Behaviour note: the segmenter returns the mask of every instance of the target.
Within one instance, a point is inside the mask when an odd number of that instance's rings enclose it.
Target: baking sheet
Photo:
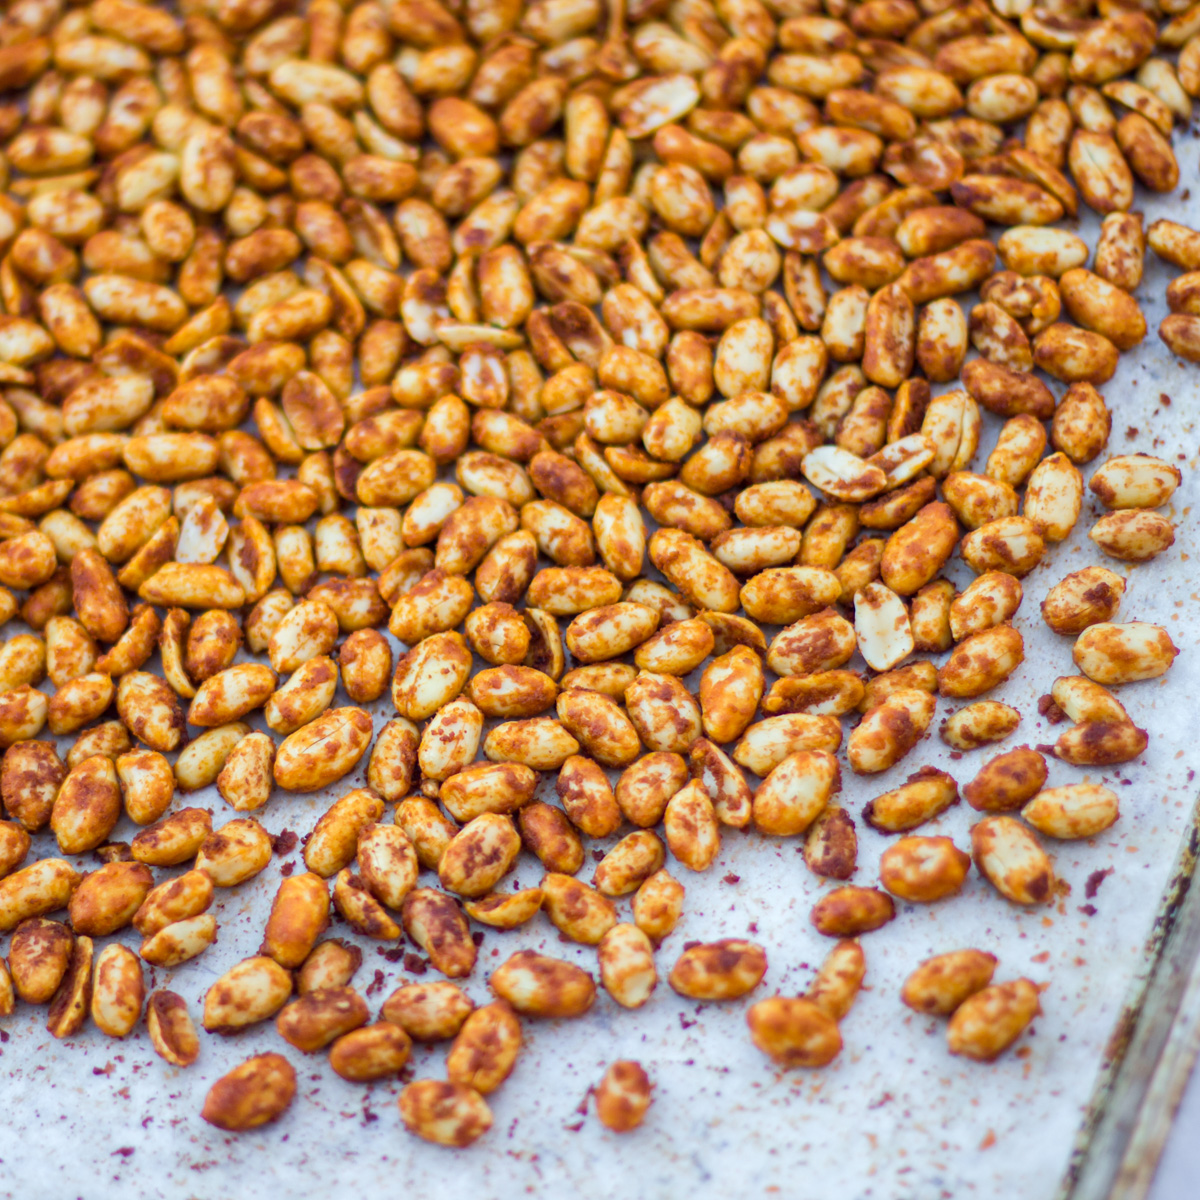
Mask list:
[[[1114,417],[1108,454],[1144,450],[1179,462],[1185,477],[1167,512],[1177,523],[1176,545],[1152,563],[1131,570],[1120,618],[1162,623],[1182,652],[1166,679],[1121,688],[1120,698],[1151,739],[1144,759],[1105,773],[1051,763],[1050,785],[1098,779],[1119,790],[1123,814],[1115,827],[1089,842],[1049,844],[1068,890],[1051,909],[1026,911],[1006,903],[973,872],[961,896],[934,906],[899,905],[896,922],[864,938],[868,984],[842,1026],[846,1049],[825,1071],[779,1073],[749,1042],[743,1014],[753,998],[802,991],[831,944],[808,925],[809,908],[832,885],[806,871],[800,842],[727,831],[718,861],[702,876],[668,864],[687,886],[686,915],[657,955],[663,978],[686,941],[749,935],[767,948],[770,964],[764,985],[748,1000],[719,1006],[684,1002],[662,982],[646,1009],[627,1014],[601,993],[593,1012],[580,1022],[524,1023],[526,1044],[513,1076],[491,1100],[495,1128],[469,1151],[446,1151],[407,1135],[394,1105],[403,1081],[351,1086],[331,1073],[323,1055],[300,1056],[266,1023],[232,1039],[202,1036],[201,1057],[190,1070],[173,1069],[155,1056],[142,1029],[118,1043],[88,1024],[77,1038],[58,1044],[44,1031],[45,1009],[22,1006],[0,1028],[0,1195],[289,1198],[336,1186],[362,1193],[420,1187],[445,1200],[549,1193],[650,1198],[725,1194],[904,1198],[1054,1196],[1124,1005],[1147,966],[1144,948],[1193,809],[1200,750],[1195,710],[1200,684],[1196,499],[1197,370],[1173,359],[1155,336],[1172,270],[1149,256],[1139,296],[1152,332],[1103,390]],[[1046,986],[1041,1015],[1015,1048],[991,1066],[949,1057],[942,1021],[913,1015],[897,999],[905,975],[925,956],[970,945],[998,955],[997,981],[1025,975]],[[1052,743],[1058,732],[1038,716],[1037,702],[1058,674],[1073,673],[1070,640],[1051,635],[1037,613],[1042,596],[1065,573],[1103,560],[1085,536],[1099,509],[1088,501],[1077,529],[1025,582],[1026,599],[1015,621],[1025,637],[1027,663],[994,696],[1020,708],[1023,723],[1008,745]],[[298,847],[244,887],[218,894],[219,941],[203,957],[172,972],[148,971],[147,983],[180,991],[198,1021],[204,991],[221,972],[255,950],[285,862],[303,869]],[[283,1052],[300,1073],[297,1099],[280,1123],[247,1135],[224,1135],[198,1118],[206,1088],[236,1063],[265,1049]],[[656,1084],[655,1102],[641,1130],[621,1138],[604,1130],[584,1105],[608,1063],[624,1056],[642,1061]],[[536,947],[595,969],[595,950],[563,942],[544,916],[513,934],[486,930],[468,994],[484,1003],[488,971],[518,948]],[[944,768],[965,784],[989,751],[954,758],[933,732],[897,769],[872,781],[845,772],[841,801],[856,818],[866,801],[926,763]],[[272,833],[306,833],[331,801],[365,779],[365,762],[327,796],[277,795],[256,815]],[[417,978],[385,945],[356,938],[366,955],[355,985],[366,992],[374,1014],[393,988]],[[872,884],[887,839],[860,823],[857,883]],[[960,803],[924,829],[967,845],[975,813]],[[1139,195],[1147,217],[1200,218],[1200,203]],[[442,1077],[444,1047],[416,1047],[411,1075]],[[211,788],[186,800],[213,808],[217,826],[235,815]],[[524,854],[505,887],[536,883],[541,866]],[[1182,179],[1197,179],[1197,142],[1179,138]],[[981,469],[1000,424],[988,416],[976,469]],[[392,713],[387,699],[371,706],[377,732]],[[1088,212],[1079,231],[1094,246],[1099,222]],[[55,853],[53,838],[39,834],[33,854]],[[963,587],[971,574],[958,562],[949,573]],[[933,728],[956,706],[941,700]],[[112,837],[128,839],[136,830],[125,821]],[[331,935],[354,936],[336,920]]]

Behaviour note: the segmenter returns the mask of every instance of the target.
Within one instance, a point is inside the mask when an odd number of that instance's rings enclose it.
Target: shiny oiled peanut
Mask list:
[[[347,986],[314,989],[284,1006],[276,1018],[276,1027],[281,1037],[302,1052],[311,1053],[323,1048],[345,1034],[366,1023],[369,1015],[366,1003],[358,993]]]
[[[447,1075],[453,1083],[471,1087],[481,1094],[488,1095],[502,1084],[514,1068],[522,1043],[520,1024],[510,1005],[502,1000],[476,1009],[469,1015],[456,1036],[447,1056]]]
[[[499,998],[508,1002],[516,1012],[524,1016],[557,1019],[583,1016],[592,1006],[596,995],[595,983],[587,972],[571,963],[528,950],[515,953],[489,976],[489,987]]]
[[[329,924],[329,892],[324,877],[312,872],[305,872],[282,880],[275,896],[267,921],[260,952],[268,955],[286,969],[296,969],[305,964],[317,941]]]
[[[1161,514],[1141,509],[1127,509],[1108,513],[1099,519],[1089,532],[1089,537],[1103,553],[1112,558],[1129,562],[1145,562],[1161,554],[1173,544],[1175,539],[1175,525]]]
[[[999,625],[971,635],[956,646],[949,659],[938,671],[938,689],[941,695],[956,698],[973,698],[994,687],[1008,678],[1024,658],[1024,645],[1022,635],[1010,625]]]
[[[863,810],[863,818],[875,828],[887,832],[902,832],[915,828],[932,819],[958,800],[958,785],[948,773],[932,768],[923,768],[898,788],[875,797]]]
[[[1126,719],[1113,720],[1084,721],[1061,734],[1055,744],[1054,753],[1062,761],[1078,766],[1105,766],[1132,760],[1144,752],[1149,741],[1147,732]]]
[[[521,848],[521,841],[510,817],[496,813],[483,813],[463,826],[450,842],[441,857],[438,868],[439,881],[444,888],[459,895],[472,898],[488,894],[511,868]]]
[[[111,862],[85,876],[72,895],[69,907],[71,925],[76,933],[97,937],[109,935],[125,927],[139,910],[153,884],[153,876],[148,867],[136,862]]]
[[[620,825],[622,815],[611,786],[603,770],[592,760],[583,756],[572,756],[563,763],[555,787],[556,793],[573,825],[586,835],[592,837],[604,837],[614,832]]]
[[[37,917],[67,907],[71,896],[82,877],[64,859],[44,858],[0,880],[0,931],[8,932],[27,919]]]
[[[1178,653],[1166,630],[1159,626],[1141,622],[1115,623],[1102,622],[1090,626],[1080,634],[1073,649],[1073,657],[1076,664],[1087,677],[1103,685],[1121,684],[1160,677],[1169,669]]]
[[[954,1011],[947,1028],[947,1039],[950,1052],[980,1061],[993,1061],[1015,1041],[1040,1011],[1039,990],[1030,980],[1022,978],[1008,983],[988,986],[967,997]]]
[[[1083,676],[1061,676],[1054,681],[1051,691],[1052,700],[1069,720],[1083,724],[1113,723],[1129,723],[1128,713],[1114,694],[1105,687]]]
[[[1125,579],[1104,567],[1086,567],[1067,576],[1051,588],[1041,606],[1042,618],[1054,632],[1064,635],[1078,635],[1090,626],[1109,622],[1117,615],[1126,586]]]
[[[924,961],[908,976],[901,991],[902,1002],[916,1012],[946,1016],[950,1015],[968,998],[989,985],[997,964],[996,956],[973,948],[938,955]]]
[[[995,701],[979,701],[951,715],[941,726],[940,735],[947,744],[959,751],[969,751],[1007,738],[1017,729],[1021,718],[1020,712],[1011,706]]]
[[[861,946],[854,940],[845,940],[838,943],[824,960],[806,994],[806,998],[834,1021],[840,1021],[850,1010],[865,978],[866,962]]]
[[[224,973],[206,992],[203,1011],[203,1026],[207,1031],[228,1034],[274,1016],[291,995],[293,983],[291,974],[269,958],[260,956],[245,959]]]
[[[305,865],[312,871],[325,878],[331,877],[352,862],[356,854],[359,836],[369,824],[379,821],[384,813],[384,802],[371,789],[354,789],[332,804],[317,822],[304,849]]]
[[[856,868],[857,856],[857,836],[853,818],[842,808],[828,804],[806,831],[804,850],[806,867],[816,875],[844,880],[850,878]]]
[[[336,781],[353,769],[368,748],[372,731],[372,718],[360,708],[348,707],[327,710],[308,725],[289,735],[278,747],[273,768],[274,779],[277,785],[289,791],[305,792],[318,790]]]
[[[653,1098],[653,1086],[645,1070],[639,1063],[629,1060],[619,1060],[609,1066],[593,1094],[597,1117],[606,1128],[615,1133],[626,1133],[638,1128],[644,1120]]]
[[[859,774],[872,774],[886,770],[902,759],[916,744],[928,729],[936,707],[936,698],[928,692],[910,686],[892,692],[883,701],[869,708],[860,724],[852,731],[847,741],[847,756],[852,770]]]
[[[880,881],[888,892],[908,902],[929,903],[956,894],[962,887],[971,862],[970,856],[960,850],[947,837],[905,837],[892,844],[884,851],[880,861]]]
[[[746,1019],[754,1045],[781,1067],[821,1067],[832,1061],[841,1051],[842,1041],[837,1022],[812,1000],[807,998],[775,996],[755,1003],[747,1011]]]
[[[482,924],[501,929],[515,929],[533,919],[542,906],[543,894],[540,886],[506,894],[493,892],[483,896],[477,900],[465,902],[464,909],[468,916]]]
[[[10,941],[8,966],[17,996],[26,1003],[44,1004],[49,1002],[57,991],[69,968],[74,941],[71,931],[65,924],[34,916],[19,923]]]
[[[341,1077],[350,1082],[369,1082],[395,1074],[405,1067],[411,1053],[411,1040],[402,1028],[387,1021],[380,1021],[342,1035],[331,1045],[329,1062],[332,1069]]]
[[[90,1008],[93,968],[93,943],[91,938],[82,935],[75,938],[66,973],[51,1001],[45,1028],[56,1038],[61,1039],[73,1036],[82,1028]]]
[[[162,1058],[173,1066],[186,1067],[194,1063],[199,1054],[200,1046],[199,1039],[184,999],[175,992],[160,990],[151,994],[146,1009],[147,1029],[154,1049]]]
[[[425,951],[434,967],[450,978],[460,978],[470,974],[476,960],[477,950],[459,904],[451,897],[430,888],[418,888],[406,895],[401,913],[405,933]]]
[[[672,855],[689,870],[700,872],[708,869],[715,860],[721,846],[720,827],[713,804],[703,787],[697,780],[693,780],[668,800],[663,819],[664,836]]]
[[[752,820],[759,833],[777,836],[790,836],[804,832],[820,814],[831,798],[840,788],[840,768],[834,756],[828,752],[801,750],[786,757],[773,767],[754,794],[752,804]]]
[[[1182,476],[1177,468],[1159,458],[1143,454],[1117,456],[1109,459],[1093,473],[1088,488],[1109,510],[1157,508],[1168,502],[1181,482]]]
[[[362,963],[362,952],[355,946],[341,939],[328,939],[317,944],[304,960],[296,976],[297,992],[302,995],[319,987],[337,987],[350,983]]]
[[[207,870],[195,869],[165,880],[146,892],[142,901],[131,918],[134,928],[146,937],[152,936],[173,923],[199,915],[210,907],[214,899],[214,882]]]
[[[973,858],[978,869],[1004,897],[1018,904],[1046,904],[1054,898],[1055,878],[1052,863],[1036,838],[1026,827],[1012,817],[995,815],[978,822],[971,830]]]
[[[852,937],[879,928],[893,919],[895,911],[891,897],[877,889],[853,886],[845,886],[826,893],[814,906],[810,916],[811,923],[822,935],[834,937]]]
[[[473,1003],[458,986],[447,981],[437,981],[429,983],[415,983],[402,986],[392,993],[384,1003],[381,1012],[381,1018],[398,1026],[415,1041],[428,1042],[448,1040],[454,1037],[474,1007]]]
[[[689,753],[692,774],[710,800],[718,823],[736,828],[744,828],[750,822],[752,814],[752,792],[739,768],[723,750],[708,739],[702,738],[694,742]]]
[[[208,1092],[201,1113],[202,1118],[217,1127],[234,1133],[256,1128],[280,1118],[292,1102],[296,1089],[296,1071],[283,1056],[275,1053],[267,1053],[251,1057],[217,1081]]]
[[[492,1116],[485,1100],[474,1088],[458,1083],[433,1080],[418,1080],[406,1086],[399,1096],[400,1117],[408,1130],[427,1141],[444,1146],[465,1147],[470,1145],[491,1128]]]
[[[207,873],[216,887],[234,887],[260,873],[270,860],[272,853],[272,839],[263,827],[251,818],[240,818],[227,823],[206,837],[196,857],[196,869]]]
[[[679,995],[706,1001],[718,1001],[738,998],[753,990],[762,980],[767,970],[767,957],[765,951],[755,943],[738,939],[724,939],[711,943],[698,943],[683,951],[671,971],[667,981]]]
[[[1021,815],[1033,827],[1047,836],[1063,839],[1074,839],[1091,837],[1114,824],[1119,816],[1118,797],[1112,790],[1097,784],[1075,784],[1042,790],[1022,808]]]
[[[1037,751],[1022,745],[990,759],[980,770],[974,779],[963,787],[963,796],[973,808],[983,811],[1009,811],[1019,808],[1043,786],[1049,772],[1044,757]]]

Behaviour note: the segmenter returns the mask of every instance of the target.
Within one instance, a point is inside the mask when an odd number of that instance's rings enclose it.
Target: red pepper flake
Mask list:
[[[1106,869],[1093,871],[1088,877],[1085,884],[1085,897],[1090,900],[1096,896],[1100,887],[1106,878],[1115,872],[1115,867],[1110,867]]]

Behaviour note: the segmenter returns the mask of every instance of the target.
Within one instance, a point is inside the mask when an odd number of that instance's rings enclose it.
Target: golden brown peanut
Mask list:
[[[990,982],[997,963],[996,956],[982,951],[970,949],[950,952],[925,960],[907,978],[901,992],[902,1002],[915,1011],[935,1015],[949,1016],[968,998],[985,988]]]
[[[206,837],[196,857],[196,868],[210,874],[215,887],[234,887],[261,872],[269,862],[272,852],[272,839],[258,822],[251,818],[240,818],[227,823]]]
[[[405,1031],[413,1040],[425,1042],[448,1040],[455,1036],[474,1007],[473,1002],[454,984],[447,981],[405,985],[393,992],[384,1003],[381,1014],[383,1020],[393,1023]]]
[[[433,1080],[419,1080],[407,1085],[401,1093],[399,1100],[401,1119],[409,1131],[434,1144],[459,1147],[469,1146],[491,1128],[492,1118],[486,1102],[476,1090],[465,1085]]]
[[[1030,825],[1047,836],[1063,839],[1074,839],[1092,837],[1113,825],[1118,818],[1118,797],[1110,789],[1094,784],[1076,784],[1042,790],[1022,808],[1021,814]]]
[[[369,1013],[365,1001],[352,988],[341,986],[312,990],[284,1006],[276,1018],[277,1030],[284,1039],[304,1053],[313,1053],[367,1022]]]
[[[685,950],[676,962],[668,978],[671,987],[679,994],[693,999],[715,1001],[739,998],[755,988],[763,980],[767,967],[766,952],[755,943],[738,939],[723,939],[712,943],[698,943]]]
[[[909,902],[930,903],[955,894],[961,889],[971,862],[970,856],[958,849],[948,837],[905,837],[885,849],[880,861],[880,881],[889,892]]]
[[[938,671],[938,690],[941,695],[959,699],[975,697],[1003,682],[1024,659],[1024,646],[1021,634],[1010,625],[999,625],[971,635],[957,645],[948,660]]]
[[[847,754],[852,770],[860,774],[872,774],[888,769],[906,755],[927,730],[935,711],[936,700],[929,692],[906,686],[894,692],[881,702],[868,709],[862,721],[852,732],[847,742]]]
[[[63,853],[76,854],[93,849],[108,837],[120,817],[120,791],[115,767],[110,759],[100,754],[85,759],[66,775],[55,799],[49,823]]]
[[[122,1038],[131,1033],[141,1016],[145,993],[141,964],[136,956],[126,947],[113,943],[105,947],[95,959],[90,1010],[93,1022],[109,1037]]]
[[[510,1074],[515,1064],[522,1042],[520,1025],[510,1005],[502,1000],[476,1009],[467,1017],[447,1055],[447,1073],[452,1083],[474,1088],[479,1093],[487,1095],[496,1090]]]
[[[1162,553],[1175,542],[1175,525],[1161,514],[1138,509],[1109,512],[1097,521],[1089,532],[1089,537],[1105,555],[1122,561],[1144,562]]]
[[[606,1128],[616,1133],[630,1132],[641,1125],[652,1101],[653,1084],[640,1064],[627,1060],[619,1060],[609,1066],[594,1092],[597,1117]]]
[[[1020,713],[1010,706],[996,701],[980,701],[956,712],[943,723],[940,731],[942,739],[956,750],[967,751],[1001,740],[1011,735],[1020,723]]]
[[[877,889],[851,886],[845,886],[827,893],[814,905],[810,918],[812,924],[822,935],[836,937],[852,937],[879,928],[893,919],[895,911],[891,897]]]
[[[1011,1045],[1040,1011],[1038,986],[1023,978],[1009,983],[989,986],[970,995],[955,1009],[947,1028],[947,1039],[951,1054],[959,1054],[981,1061],[992,1061]]]
[[[278,1053],[267,1053],[251,1057],[217,1081],[208,1092],[200,1115],[215,1127],[234,1132],[252,1129],[277,1120],[290,1105],[296,1091],[296,1074],[290,1063]]]
[[[373,721],[361,708],[347,707],[327,710],[308,725],[288,736],[278,748],[273,768],[274,782],[286,790],[301,792],[316,791],[336,781],[353,769],[369,746]]]
[[[1063,676],[1055,680],[1051,690],[1052,699],[1070,721],[1081,723],[1093,723],[1108,722],[1115,723],[1128,722],[1129,718],[1125,708],[1108,689],[1083,676]]]
[[[510,818],[501,814],[485,812],[467,822],[449,843],[441,857],[438,867],[439,882],[449,891],[472,898],[488,894],[511,868],[521,848],[521,842]]]
[[[331,805],[318,821],[305,847],[304,856],[307,867],[324,878],[330,878],[352,862],[356,853],[359,836],[368,825],[379,820],[384,814],[384,802],[371,789],[355,789]]]
[[[1131,682],[1158,677],[1168,671],[1178,652],[1165,629],[1151,624],[1136,622],[1117,624],[1105,622],[1089,626],[1077,639],[1073,652],[1074,660],[1084,674],[1098,683],[1107,685]]]
[[[1023,595],[1023,589],[1015,577],[1003,571],[988,571],[978,577],[950,605],[950,628],[955,641],[960,641],[974,634],[1009,621],[1019,608]]]
[[[915,828],[938,815],[958,800],[958,789],[954,779],[945,772],[932,768],[924,768],[911,777],[903,786],[873,798],[863,810],[863,818],[875,828],[888,832],[901,832]]]
[[[320,987],[339,987],[349,983],[361,965],[362,953],[359,948],[341,939],[327,939],[316,944],[305,959],[297,974],[296,980],[297,990],[301,995]]]
[[[582,1016],[594,1003],[596,991],[594,982],[589,974],[573,964],[527,950],[517,952],[492,973],[489,979],[489,987],[501,999],[507,1001],[520,1015],[538,1018],[558,1019]]]
[[[1021,904],[1048,904],[1053,898],[1055,879],[1051,861],[1031,832],[1010,816],[986,817],[972,828],[972,843],[973,857],[978,869],[1005,898]]]
[[[159,990],[151,994],[146,1011],[147,1026],[152,1044],[159,1055],[174,1066],[187,1067],[195,1061],[199,1053],[199,1040],[185,1002],[177,993]]]
[[[1113,572],[1101,567],[1088,567],[1069,575],[1051,588],[1041,606],[1042,617],[1057,634],[1077,635],[1092,625],[1110,621],[1117,614],[1125,588],[1125,581]]]
[[[90,1010],[93,967],[93,943],[90,937],[80,936],[75,939],[66,973],[51,1002],[46,1024],[47,1031],[59,1039],[70,1037],[79,1032]]]
[[[84,876],[72,895],[69,907],[71,924],[76,933],[99,937],[111,934],[125,927],[139,910],[153,883],[153,877],[148,867],[136,862],[111,862]]]
[[[49,1004],[69,969],[74,942],[73,934],[65,925],[41,918],[31,918],[20,922],[12,937],[8,964],[12,982],[18,997],[28,1004]]]
[[[753,1043],[781,1067],[821,1067],[832,1061],[841,1051],[842,1041],[836,1021],[808,998],[776,996],[756,1003],[747,1010],[747,1019]]]
[[[497,929],[514,929],[533,919],[541,908],[543,896],[541,887],[534,887],[507,894],[491,893],[476,900],[464,904],[465,911],[472,919]]]
[[[384,1020],[341,1035],[333,1044],[330,1053],[330,1066],[341,1077],[351,1082],[370,1082],[399,1072],[406,1064],[411,1052],[411,1039],[400,1027]]]
[[[893,533],[884,550],[880,566],[882,580],[891,590],[903,596],[912,595],[932,580],[953,551],[958,539],[957,523],[949,506],[943,503],[933,503],[925,506],[907,523]]]
[[[0,880],[0,931],[10,931],[22,921],[67,907],[71,896],[81,877],[62,859],[44,858]]]
[[[274,898],[259,952],[268,955],[286,969],[297,969],[306,964],[318,939],[329,925],[329,898],[328,887],[323,877],[311,871],[283,879]]]
[[[433,966],[451,978],[458,978],[470,974],[478,953],[458,903],[453,898],[429,888],[418,888],[406,895],[402,909],[403,930],[428,954]]]
[[[833,1021],[840,1021],[850,1010],[864,979],[866,970],[865,958],[859,944],[851,939],[838,943],[826,957],[805,996]]]
[[[132,918],[134,928],[148,938],[170,925],[200,915],[210,907],[214,898],[214,882],[206,870],[193,869],[181,875],[165,880],[147,892]]]
[[[840,788],[840,772],[835,758],[827,752],[802,750],[786,757],[771,769],[753,796],[752,819],[758,832],[778,836],[789,836],[804,832],[820,814],[831,798]]]
[[[853,820],[844,809],[829,804],[807,829],[804,851],[806,865],[816,875],[839,879],[848,879],[855,871],[857,855],[857,837]]]
[[[963,796],[974,809],[985,811],[1009,811],[1020,807],[1038,791],[1046,781],[1048,769],[1042,754],[1026,746],[1015,748],[988,761],[973,780],[963,788]]]

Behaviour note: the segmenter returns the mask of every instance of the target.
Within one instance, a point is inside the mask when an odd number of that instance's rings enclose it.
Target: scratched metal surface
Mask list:
[[[526,1044],[512,1079],[492,1098],[494,1130],[466,1152],[428,1147],[403,1132],[395,1106],[400,1080],[364,1087],[341,1082],[320,1055],[304,1057],[285,1044],[269,1022],[230,1040],[204,1036],[198,1063],[182,1072],[156,1058],[142,1028],[123,1042],[110,1041],[89,1024],[77,1038],[58,1044],[44,1030],[45,1010],[23,1006],[0,1027],[0,1195],[284,1198],[338,1185],[365,1194],[411,1186],[451,1200],[568,1190],[583,1197],[759,1195],[905,1198],[1053,1196],[1065,1167],[1123,1004],[1145,965],[1144,948],[1192,811],[1200,752],[1194,709],[1200,690],[1197,536],[1197,371],[1170,358],[1154,335],[1172,273],[1151,256],[1139,295],[1153,331],[1103,390],[1114,415],[1110,454],[1143,449],[1180,462],[1185,478],[1167,513],[1178,522],[1176,544],[1155,562],[1131,570],[1121,617],[1164,623],[1182,652],[1167,679],[1125,687],[1119,697],[1151,739],[1143,760],[1109,772],[1084,772],[1052,762],[1050,784],[1102,779],[1119,790],[1123,815],[1111,831],[1089,842],[1050,844],[1066,889],[1052,908],[1026,912],[1004,902],[973,872],[961,896],[931,907],[901,905],[894,923],[866,937],[867,987],[843,1023],[844,1051],[825,1071],[777,1073],[747,1040],[744,1002],[704,1006],[683,1002],[663,982],[645,1009],[627,1014],[601,993],[593,1012],[579,1022],[525,1023]],[[831,885],[805,870],[799,842],[726,831],[721,857],[704,876],[671,867],[688,886],[687,914],[657,955],[663,977],[687,940],[751,936],[766,946],[771,966],[758,995],[801,992],[829,946],[807,923],[810,907]],[[932,954],[969,945],[998,955],[997,981],[1025,974],[1046,987],[1042,1014],[1016,1048],[991,1066],[949,1057],[941,1021],[917,1017],[899,1003],[898,990],[913,965]],[[1037,703],[1057,675],[1072,672],[1070,641],[1050,634],[1037,613],[1046,589],[1069,571],[1103,560],[1085,536],[1097,507],[1089,502],[1074,534],[1029,577],[1016,623],[1025,636],[1027,663],[995,696],[1019,707],[1024,719],[1011,744],[1052,742],[1057,733],[1038,716]],[[204,1094],[214,1080],[245,1057],[268,1049],[284,1052],[300,1073],[297,1099],[280,1123],[248,1135],[228,1137],[199,1120]],[[302,866],[298,847],[244,887],[218,895],[219,941],[201,959],[147,980],[180,991],[198,1019],[204,991],[220,972],[255,950],[282,869]],[[655,1102],[643,1128],[623,1138],[606,1132],[583,1106],[607,1064],[621,1056],[641,1060],[656,1083]],[[563,943],[544,916],[517,932],[486,931],[468,993],[483,1003],[488,970],[517,948],[536,947],[595,969],[594,950]],[[942,766],[965,784],[987,755],[981,750],[955,760],[933,735],[892,772],[872,782],[845,772],[841,802],[856,816],[868,800],[925,763]],[[306,833],[329,802],[365,777],[365,763],[324,797],[277,794],[257,815],[272,833]],[[359,939],[366,956],[357,980],[375,1012],[393,988],[419,977],[384,946]],[[860,823],[859,883],[873,883],[886,839]],[[921,832],[948,834],[965,847],[974,814],[961,803]],[[1200,217],[1200,203],[1142,196],[1146,216]],[[444,1047],[416,1047],[411,1068],[415,1076],[442,1075]],[[1179,145],[1183,180],[1199,178],[1194,134]],[[505,886],[536,883],[541,867],[525,854]],[[211,788],[187,801],[213,807],[217,826],[234,815]],[[988,416],[977,469],[995,441],[999,422]],[[386,700],[371,706],[377,732],[392,713]],[[1079,231],[1094,246],[1098,222],[1088,214]],[[54,854],[53,839],[40,834],[33,852]],[[957,562],[950,573],[962,587],[970,576]],[[135,831],[126,821],[112,836],[127,839]],[[941,700],[935,725],[955,707]]]

